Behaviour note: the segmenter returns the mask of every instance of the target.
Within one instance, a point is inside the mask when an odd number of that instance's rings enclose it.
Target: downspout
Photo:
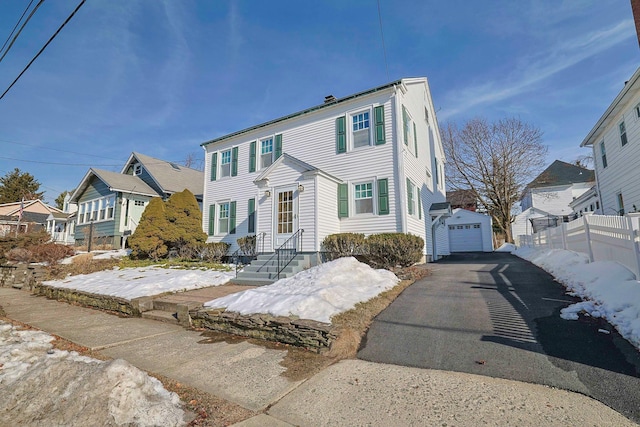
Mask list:
[[[392,131],[393,139],[392,143],[395,144],[396,158],[395,188],[400,191],[396,191],[396,212],[400,211],[400,232],[405,233],[407,232],[407,220],[405,208],[408,202],[406,199],[406,186],[404,172],[404,167],[403,147],[398,134],[398,124],[401,119],[399,116],[398,99],[398,86],[393,84],[394,92],[392,103],[393,116],[394,118],[392,125],[393,127]]]
[[[436,219],[432,219],[432,226],[431,224],[432,230],[432,262],[435,262],[437,259],[437,242],[435,233],[440,223],[440,220],[443,215],[444,214],[439,214],[439,215],[434,218]]]

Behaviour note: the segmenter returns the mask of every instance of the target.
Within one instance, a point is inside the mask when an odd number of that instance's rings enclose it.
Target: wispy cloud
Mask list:
[[[440,119],[447,119],[477,106],[490,104],[505,100],[533,89],[536,84],[557,74],[573,66],[586,59],[594,56],[635,35],[633,20],[625,20],[610,28],[590,33],[570,40],[562,41],[545,51],[523,57],[513,73],[505,78],[490,81],[451,92],[446,95],[446,103],[454,106],[446,107],[440,115]]]

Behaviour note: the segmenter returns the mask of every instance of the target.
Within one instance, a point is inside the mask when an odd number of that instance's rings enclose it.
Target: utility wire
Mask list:
[[[91,154],[84,153],[73,151],[65,150],[57,148],[42,146],[31,144],[0,139],[0,142],[3,142],[18,145],[37,148],[47,150],[60,152],[74,154],[89,157],[93,157],[102,159],[119,161],[119,159],[102,156]]]
[[[11,48],[20,34],[31,18],[35,13],[40,6],[44,1],[45,0],[40,0],[39,2],[31,12],[18,31],[13,38],[11,42],[6,49],[3,54],[0,58],[0,63],[8,53]]]
[[[387,77],[387,81],[390,81],[390,77],[389,73],[387,57],[385,44],[383,32],[383,28],[382,21],[380,5],[380,0],[377,0],[377,5],[379,20],[380,31],[385,65],[386,73]]]
[[[28,69],[31,65],[55,38],[64,27],[71,19],[86,1],[87,0],[82,0],[81,2],[71,14],[58,29],[53,35],[33,58],[16,78],[4,92],[0,97],[1,101],[8,92]]]
[[[28,5],[23,12],[20,18],[17,22],[16,24],[0,49],[0,52],[2,52],[7,44],[11,38],[16,29],[24,17],[27,12],[30,8],[34,0],[31,0]]]

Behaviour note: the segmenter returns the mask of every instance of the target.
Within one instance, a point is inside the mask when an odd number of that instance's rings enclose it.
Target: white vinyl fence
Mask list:
[[[591,261],[617,261],[636,274],[636,279],[640,279],[640,246],[638,234],[640,227],[640,216],[635,215],[619,216],[587,215],[568,223],[562,223],[559,227],[549,228],[533,234],[531,243],[535,247],[543,247],[553,249],[564,249],[587,254]]]

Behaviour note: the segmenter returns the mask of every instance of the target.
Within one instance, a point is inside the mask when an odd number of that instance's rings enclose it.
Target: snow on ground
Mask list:
[[[640,281],[636,280],[634,274],[619,263],[607,261],[590,263],[587,255],[570,251],[557,249],[536,249],[528,247],[523,247],[516,250],[514,254],[531,262],[547,271],[566,287],[570,294],[580,297],[584,301],[565,308],[560,312],[563,319],[574,320],[578,319],[578,313],[585,312],[594,317],[603,317],[617,329],[624,338],[640,350]]]
[[[276,316],[288,316],[292,315],[325,323],[331,323],[331,316],[352,309],[357,303],[366,301],[395,286],[399,280],[394,274],[386,270],[376,270],[352,257],[347,257],[328,262],[301,272],[289,278],[282,279],[272,284],[234,294],[204,303],[205,307],[216,308],[226,307],[227,310],[243,314],[266,313]]]
[[[20,330],[10,324],[0,321],[0,396],[0,425],[44,425],[43,420],[49,425],[92,425],[111,426],[120,425],[143,426],[181,426],[186,424],[178,396],[166,390],[159,381],[121,359],[105,362],[79,355],[75,352],[54,350],[51,341],[55,338],[43,332],[31,330]]]
[[[495,252],[507,252],[511,253],[516,250],[516,246],[514,244],[510,243],[505,243],[502,245],[497,249],[495,249]]]
[[[121,250],[99,251],[91,252],[93,259],[105,259],[122,258],[127,256],[131,253],[131,249],[119,249]],[[71,264],[76,257],[80,255],[86,255],[88,252],[78,252],[77,254],[71,257],[66,258],[61,261],[61,264]]]
[[[191,270],[168,268],[157,266],[151,267],[114,269],[83,275],[70,276],[62,280],[46,281],[42,283],[49,286],[72,289],[90,293],[119,297],[129,300],[139,297],[156,295],[168,292],[183,291],[205,287],[216,286],[226,283],[235,276],[233,272],[227,272],[211,270]]]

